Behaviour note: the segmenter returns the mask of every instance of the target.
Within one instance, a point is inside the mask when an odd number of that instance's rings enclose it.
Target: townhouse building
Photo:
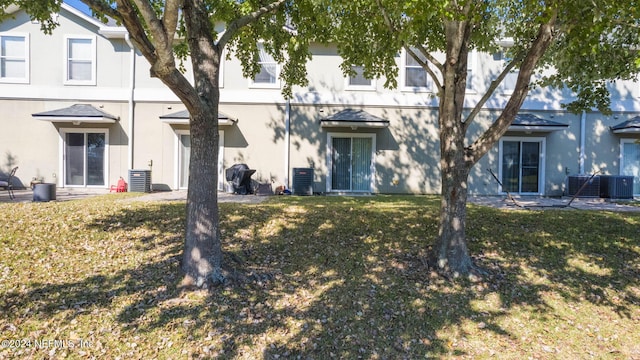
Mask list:
[[[0,172],[7,173],[14,166],[19,166],[18,185],[28,186],[33,179],[55,184],[59,188],[84,187],[108,188],[133,169],[150,170],[153,190],[174,190],[187,188],[190,140],[188,116],[182,103],[157,79],[150,76],[149,64],[133,47],[124,28],[111,24],[104,24],[65,3],[56,17],[60,26],[48,36],[20,9],[14,8],[14,17],[0,23]],[[398,89],[384,89],[384,79],[367,79],[356,66],[356,76],[345,77],[339,69],[341,60],[335,47],[315,43],[311,48],[314,58],[307,63],[309,86],[294,88],[292,99],[282,97],[278,65],[268,54],[260,52],[261,72],[253,80],[243,77],[239,61],[226,59],[221,70],[220,149],[218,190],[226,191],[224,169],[241,162],[256,170],[254,180],[292,188],[298,169],[312,169],[312,191],[319,193],[388,193],[435,194],[440,192],[438,116],[438,100],[429,77],[404,51],[397,58],[399,68]],[[470,194],[487,195],[510,193],[550,196],[566,195],[575,190],[571,181],[597,171],[632,181],[628,191],[640,196],[640,86],[632,81],[612,84],[612,115],[606,116],[598,112],[569,113],[560,106],[572,95],[563,89],[535,88],[530,93],[513,125],[495,147],[475,166],[469,180]],[[500,54],[471,53],[466,105],[471,110],[505,63]],[[497,117],[513,89],[514,72],[486,104],[468,137],[470,141]],[[503,185],[494,180],[488,169],[495,173]],[[185,63],[188,78],[190,63]]]

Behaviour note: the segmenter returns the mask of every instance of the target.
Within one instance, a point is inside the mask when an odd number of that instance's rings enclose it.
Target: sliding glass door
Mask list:
[[[191,144],[190,132],[187,130],[176,130],[177,141],[176,158],[177,159],[176,180],[178,189],[187,189],[188,187]],[[218,168],[218,180],[217,189],[222,191],[224,187],[224,131],[219,131],[219,141]]]
[[[360,134],[347,136],[337,135],[329,135],[329,158],[330,170],[329,191],[366,192],[372,192],[373,165],[374,135],[368,134]]]
[[[508,192],[528,194],[538,194],[542,193],[541,189],[542,183],[543,155],[544,141],[537,139],[502,139],[500,149],[502,191]]]
[[[634,176],[633,185],[633,195],[640,195],[640,144],[633,139],[624,139],[621,143],[621,168],[620,175]]]
[[[64,186],[106,186],[106,161],[107,133],[102,131],[85,130],[81,132],[71,131],[67,132],[63,132],[64,148],[63,160]]]

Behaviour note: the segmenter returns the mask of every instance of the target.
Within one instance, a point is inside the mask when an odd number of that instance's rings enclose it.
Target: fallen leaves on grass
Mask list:
[[[497,356],[504,358],[640,358],[640,352],[634,334],[640,322],[639,215],[572,211],[535,211],[507,212],[474,206],[470,207],[468,229],[470,249],[477,263],[491,274],[475,284],[464,280],[449,281],[427,271],[425,250],[437,232],[438,198],[387,196],[365,197],[277,197],[258,205],[221,204],[221,228],[227,264],[245,276],[247,281],[206,291],[180,291],[177,286],[181,276],[179,266],[184,220],[184,203],[121,202],[118,195],[64,203],[0,204],[0,211],[11,211],[13,220],[0,223],[0,340],[27,339],[40,346],[1,347],[0,358],[236,358],[240,359],[327,358],[479,358]],[[44,348],[45,340],[67,340],[66,348],[59,343]]]

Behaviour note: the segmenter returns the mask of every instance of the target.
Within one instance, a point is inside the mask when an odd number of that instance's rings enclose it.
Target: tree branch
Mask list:
[[[467,161],[473,164],[477,163],[505,133],[513,121],[525,98],[528,92],[531,77],[539,60],[544,54],[551,44],[554,38],[553,30],[557,17],[555,9],[548,21],[540,25],[538,33],[529,50],[523,60],[514,91],[502,112],[492,125],[472,144],[467,149]]]
[[[152,42],[148,37],[145,29],[140,21],[136,12],[129,0],[116,0],[117,7],[115,10],[119,16],[123,24],[129,33],[131,39],[147,60],[152,64],[157,61],[157,57],[154,44]],[[87,0],[86,4],[89,5],[91,0]],[[91,9],[98,10],[97,8],[93,8]]]
[[[168,38],[167,30],[164,26],[163,22],[158,18],[154,9],[148,0],[133,0],[138,10],[154,40],[154,42],[157,52],[160,47],[165,53],[168,49],[172,52],[173,38]],[[165,16],[167,15],[165,8]],[[173,31],[175,31],[174,27]]]
[[[427,62],[422,61],[422,59],[405,43],[403,46],[407,52],[407,53],[411,55],[431,77],[439,90],[442,89],[442,85],[436,75],[430,67],[429,67]],[[387,26],[391,33],[397,33],[398,31],[397,27],[394,25],[381,1],[382,0],[376,0],[378,6],[381,11],[386,26]],[[415,46],[426,59],[431,63],[442,73],[444,69],[443,65],[434,57],[421,45]]]
[[[423,56],[429,60],[440,72],[444,72],[444,65],[435,58],[430,52],[426,50],[424,46],[421,45],[417,47],[420,51]]]
[[[163,26],[166,32],[168,41],[171,42],[173,41],[177,29],[179,17],[179,9],[182,4],[183,0],[167,0],[165,4],[164,16],[162,17]]]
[[[226,30],[219,39],[218,42],[221,48],[243,27],[251,23],[263,15],[273,11],[284,4],[288,0],[277,0],[258,9],[252,12],[229,23]]]
[[[427,62],[422,60],[419,55],[415,53],[411,47],[405,45],[404,47],[407,53],[408,54],[421,65],[421,66],[430,76],[433,80],[439,92],[442,90],[443,86],[432,69]],[[432,63],[442,72],[443,68],[442,64],[439,62],[424,49],[424,46],[420,45],[418,46],[413,46],[420,50],[421,54],[426,55],[427,60]]]
[[[122,17],[120,13],[113,8],[107,3],[103,1],[99,0],[81,0],[81,2],[88,6],[94,12],[99,14],[103,14],[116,20],[122,23]]]
[[[482,108],[486,103],[488,99],[492,97],[498,87],[513,68],[524,58],[523,54],[519,54],[519,55],[510,61],[497,78],[492,81],[489,87],[485,93],[475,106],[467,117],[464,123],[464,131],[466,132],[468,128]]]

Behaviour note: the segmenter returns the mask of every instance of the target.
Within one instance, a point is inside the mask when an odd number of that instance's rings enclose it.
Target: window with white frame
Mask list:
[[[472,50],[468,55],[467,66],[466,90],[467,93],[474,93],[475,91],[474,80],[475,82],[475,70],[477,67],[477,61],[478,55],[476,50]]]
[[[0,34],[0,81],[4,82],[23,83],[29,82],[29,39],[28,35],[9,34]]]
[[[327,153],[328,175],[326,180],[327,192],[370,192],[375,191],[375,165],[376,135],[373,133],[327,133]]]
[[[430,86],[429,76],[427,72],[415,58],[405,51],[403,51],[402,59],[403,65],[401,68],[402,84],[404,89],[409,90],[428,91]],[[423,62],[426,62],[426,57],[420,53],[416,48],[413,52],[418,55]]]
[[[227,54],[227,50],[225,49],[224,49],[220,59],[219,70],[219,76],[218,87],[220,88],[224,88],[224,75],[225,63]]]
[[[517,79],[519,73],[518,69],[514,69],[509,72],[503,80],[498,89],[503,95],[511,95],[514,91]],[[499,61],[501,66],[501,71],[507,66],[512,59],[508,57],[504,52],[499,52],[494,55],[494,60]]]
[[[375,89],[375,80],[365,77],[364,72],[364,66],[351,66],[352,71],[354,71],[355,75],[348,76],[347,80],[346,89],[349,90],[371,90]]]
[[[499,143],[499,175],[502,184],[501,191],[506,192],[525,194],[534,194],[541,195],[545,192],[543,188],[544,178],[546,143],[545,138],[535,137],[503,137]]]
[[[279,66],[271,54],[268,53],[262,44],[258,44],[258,52],[259,58],[258,63],[260,67],[260,72],[256,74],[251,83],[251,87],[258,87],[277,88],[280,86],[279,77]]]
[[[66,49],[65,54],[65,84],[76,85],[96,85],[96,54],[95,37],[74,37],[70,36],[66,38],[65,45]]]
[[[190,130],[176,130],[175,133],[176,137],[175,158],[175,189],[188,189],[191,142]],[[224,130],[219,130],[218,177],[217,189],[221,191],[224,189]]]

